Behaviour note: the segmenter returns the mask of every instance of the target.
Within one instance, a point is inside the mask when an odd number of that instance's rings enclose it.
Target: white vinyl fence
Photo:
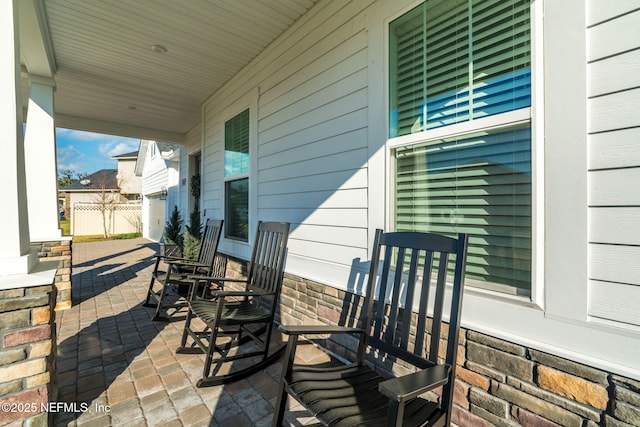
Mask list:
[[[71,210],[71,234],[79,236],[82,235],[102,235],[104,232],[104,222],[103,217],[106,216],[106,223],[109,224],[109,216],[111,216],[109,231],[109,235],[131,233],[140,233],[142,230],[142,205],[139,203],[117,203],[104,207],[99,203],[88,203],[76,202]]]

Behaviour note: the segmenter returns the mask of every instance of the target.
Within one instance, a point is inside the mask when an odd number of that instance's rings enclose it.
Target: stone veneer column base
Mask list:
[[[56,400],[57,394],[55,375],[56,334],[55,321],[56,288],[52,284],[46,285],[0,290],[0,406],[0,425],[47,426],[52,420],[45,408],[48,403]]]
[[[37,251],[40,262],[49,261],[58,261],[57,271],[54,282],[57,292],[57,298],[55,308],[56,311],[68,309],[72,306],[72,288],[71,284],[72,280],[72,240],[70,236],[59,240],[36,242],[31,242],[31,249]]]

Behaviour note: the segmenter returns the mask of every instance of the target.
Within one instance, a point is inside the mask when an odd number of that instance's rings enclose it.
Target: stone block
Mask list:
[[[30,325],[30,309],[21,309],[23,310],[11,311],[4,313],[0,313],[0,330],[5,329],[15,329],[25,327]]]
[[[1,377],[5,383],[13,380],[40,374],[46,371],[46,362],[44,358],[24,361],[11,364],[0,367],[0,379]]]
[[[463,427],[471,426],[476,427],[494,427],[491,423],[483,419],[476,415],[461,409],[461,408],[454,406],[452,410],[452,415],[451,419],[453,424]]]
[[[4,299],[17,298],[24,296],[25,290],[22,288],[18,289],[14,289],[0,290],[0,299]]]
[[[473,404],[484,409],[489,412],[501,418],[506,418],[508,411],[508,404],[503,400],[489,394],[482,390],[474,388],[471,388],[469,395],[469,401]]]
[[[606,409],[608,401],[608,393],[606,388],[601,385],[591,382],[576,376],[559,371],[555,369],[543,366],[538,366],[537,371],[537,384],[542,388],[552,392],[589,405],[595,408],[603,410]]]
[[[31,321],[32,325],[40,325],[49,323],[51,319],[51,309],[48,305],[46,306],[33,308],[31,311]]]
[[[43,372],[43,373],[26,378],[25,379],[25,388],[33,388],[39,386],[48,384],[50,381],[50,372]]]
[[[542,416],[565,427],[582,427],[583,419],[578,415],[536,397],[530,395],[507,385],[493,382],[491,388],[491,394],[492,394],[520,407]]]
[[[498,370],[487,367],[480,364],[469,361],[465,363],[466,368],[473,372],[486,376],[492,379],[502,383],[506,382],[506,375],[502,372],[498,371]]]
[[[38,294],[25,295],[25,296],[18,298],[0,299],[0,313],[35,307],[43,306],[48,304],[49,300],[49,295],[47,294],[38,293]]]
[[[0,398],[7,395],[16,393],[22,390],[22,379],[17,379],[12,381],[0,383]]]
[[[461,380],[473,386],[480,388],[484,390],[488,390],[490,385],[490,380],[487,378],[475,372],[469,370],[463,367],[457,367],[456,372],[456,377]]]
[[[26,390],[24,391],[5,398],[0,398],[0,402],[3,404],[22,404],[27,409],[21,412],[15,411],[10,412],[0,411],[0,425],[8,424],[9,422],[17,420],[26,419],[37,415],[40,413],[41,405],[48,403],[48,395],[46,387],[43,386],[36,389]]]
[[[44,294],[49,294],[53,289],[53,285],[44,285],[40,286],[37,286],[26,289],[25,295]]]
[[[630,390],[636,393],[640,393],[640,381],[635,380],[617,375],[612,375],[611,378],[612,383],[617,386],[621,386]]]
[[[516,406],[513,406],[511,412],[512,419],[522,426],[525,427],[563,427],[558,424],[548,420],[538,415],[534,414]]]
[[[24,427],[45,427],[49,426],[49,419],[50,415],[47,413],[41,413],[37,415],[26,420],[25,419]]]
[[[505,418],[501,418],[491,413],[484,409],[471,403],[470,408],[471,413],[489,422],[496,427],[521,427],[513,422]]]
[[[507,380],[507,384],[516,388],[521,391],[544,400],[557,406],[577,414],[586,419],[593,421],[599,421],[601,417],[601,411],[589,406],[545,390],[533,384],[510,377]]]
[[[51,337],[51,329],[50,325],[42,325],[16,331],[4,335],[4,348],[12,347],[28,343],[50,339]]]
[[[454,386],[453,403],[465,409],[469,409],[469,392],[470,386],[462,381],[456,379]]]
[[[607,414],[605,414],[604,419],[604,426],[607,427],[636,427],[639,425],[637,424],[629,424],[616,419]]]
[[[565,359],[535,350],[530,350],[530,358],[534,361],[546,366],[548,366],[577,376],[593,382],[608,385],[608,374],[600,370]]]
[[[640,425],[640,408],[631,405],[626,403],[617,401],[613,406],[613,415],[618,419],[624,422],[634,425]]]
[[[46,357],[50,355],[52,350],[52,341],[50,338],[49,340],[38,342],[32,344],[29,353],[29,359],[33,359],[41,357]]]
[[[622,401],[630,404],[633,406],[640,408],[640,394],[627,389],[623,387],[618,385],[614,385],[614,399],[618,401]]]
[[[467,341],[467,360],[498,370],[507,374],[528,381],[533,381],[533,363],[527,359],[486,346],[472,341]]]
[[[489,336],[473,331],[469,331],[467,335],[468,340],[477,342],[484,345],[515,355],[524,357],[526,353],[526,349],[522,346],[515,344]]]
[[[14,349],[4,349],[0,350],[0,366],[7,365],[19,361],[23,360],[27,358],[26,352],[24,348],[18,348]]]

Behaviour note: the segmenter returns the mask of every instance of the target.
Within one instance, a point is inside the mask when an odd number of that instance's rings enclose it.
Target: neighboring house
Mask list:
[[[103,169],[87,176],[83,179],[64,187],[59,191],[65,195],[65,204],[67,211],[65,214],[68,218],[70,213],[68,210],[72,208],[75,203],[96,203],[105,200],[113,200],[119,202],[127,201],[120,193],[120,188],[118,185],[118,169]]]
[[[138,157],[138,151],[136,151],[111,157],[118,161],[118,172],[117,176],[120,193],[128,200],[140,200],[141,195],[142,181],[141,177],[135,175],[135,168]]]
[[[146,140],[141,140],[134,171],[137,178],[141,180],[143,236],[154,241],[159,241],[162,237],[167,217],[174,206],[180,206],[178,189],[180,145]],[[183,219],[186,214],[182,213]]]

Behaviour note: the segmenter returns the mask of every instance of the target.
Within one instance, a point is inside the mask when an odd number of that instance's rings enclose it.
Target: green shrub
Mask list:
[[[198,239],[189,232],[185,232],[183,239],[183,257],[192,260],[196,260],[199,252],[200,240]]]

